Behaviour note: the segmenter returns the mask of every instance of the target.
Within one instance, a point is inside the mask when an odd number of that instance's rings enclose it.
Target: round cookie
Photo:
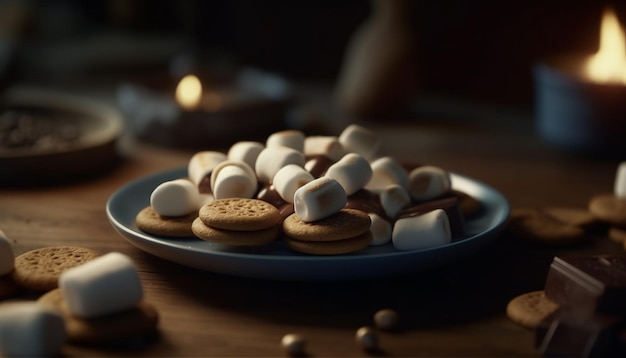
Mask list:
[[[553,207],[547,207],[542,209],[542,212],[554,219],[563,223],[585,228],[590,228],[596,226],[599,222],[599,220],[591,214],[588,210],[574,207],[567,207],[555,206]]]
[[[588,239],[583,228],[561,222],[536,209],[513,209],[508,224],[508,230],[517,236],[526,240],[540,244],[551,245],[570,245],[580,243]]]
[[[538,291],[534,291],[522,294],[514,298],[507,304],[506,311],[507,316],[514,322],[524,327],[531,329],[535,329],[540,323],[544,319],[551,314],[558,308],[558,304],[557,304],[546,297],[543,290]]]
[[[223,199],[215,200],[201,207],[198,215],[204,224],[217,229],[243,231],[256,231],[270,228],[280,223],[281,217],[279,210],[272,205],[264,201],[258,199],[236,198]]]
[[[362,211],[354,209],[344,208],[337,213],[323,219],[313,222],[304,222],[295,213],[286,218],[283,222],[283,230],[286,235],[293,239],[304,241],[333,241],[342,240],[355,237],[363,234],[369,231],[371,224],[371,220],[369,216]]]
[[[148,206],[141,210],[136,216],[135,223],[139,229],[147,233],[160,236],[173,237],[193,237],[194,235],[191,229],[191,225],[193,221],[199,215],[195,212],[185,216],[175,217],[169,217],[161,216],[153,210],[151,206]]]
[[[64,317],[68,341],[77,343],[100,344],[122,341],[146,335],[155,331],[158,323],[158,313],[152,304],[150,304],[144,300],[132,309],[113,314],[95,318],[85,319],[78,318],[70,312],[60,289],[55,289],[38,298],[38,302],[58,309]]]
[[[340,255],[355,252],[367,248],[372,240],[372,234],[370,230],[360,235],[351,238],[333,241],[306,241],[298,240],[288,237],[283,238],[288,247],[295,251],[315,255]]]
[[[279,233],[279,226],[276,224],[269,228],[255,231],[247,231],[225,230],[215,228],[205,225],[201,219],[197,218],[192,225],[192,229],[195,236],[203,240],[226,245],[237,246],[255,246],[268,244],[278,237]]]
[[[626,198],[619,198],[612,194],[602,194],[593,197],[589,203],[589,210],[593,216],[605,222],[616,225],[626,226]]]
[[[626,249],[626,229],[620,227],[616,227],[614,226],[609,228],[607,234],[609,238],[610,239],[615,242],[620,244],[624,244]]]
[[[15,258],[15,267],[13,271],[12,276],[16,283],[28,289],[40,291],[48,291],[58,287],[58,277],[65,271],[71,268],[78,266],[99,256],[99,253],[93,250],[85,248],[70,246],[57,246],[53,247],[46,247],[29,251],[22,254]]]

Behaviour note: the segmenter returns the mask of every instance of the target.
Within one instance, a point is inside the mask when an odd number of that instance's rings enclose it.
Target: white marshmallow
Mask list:
[[[280,169],[273,178],[273,186],[277,192],[286,203],[293,203],[296,190],[315,179],[305,168],[293,164],[289,164]]]
[[[66,331],[64,319],[58,311],[52,308],[33,301],[4,303],[0,305],[0,355],[7,357],[32,357],[55,356],[59,354],[66,338]]]
[[[277,146],[275,147],[266,147],[258,156],[255,166],[256,175],[259,182],[267,184],[271,184],[276,173],[283,167],[289,164],[293,164],[304,167],[305,161],[304,154],[292,148],[281,146]]]
[[[411,199],[409,193],[401,186],[397,184],[393,184],[386,187],[382,190],[379,193],[380,202],[386,214],[390,218],[395,218],[400,211],[411,203]]]
[[[184,179],[178,179],[162,183],[153,190],[150,197],[150,203],[154,211],[163,216],[169,216],[173,217],[180,216],[184,216],[199,209],[200,205],[200,197],[197,187],[191,181]]]
[[[136,269],[131,259],[124,254],[113,252],[63,272],[59,279],[59,285],[67,304],[69,311],[78,317],[85,318],[93,318],[103,316],[133,308],[139,303],[143,296],[143,289]]]
[[[392,239],[394,247],[398,250],[413,250],[430,248],[450,243],[451,241],[451,232],[448,218],[444,210],[440,209],[436,209],[427,213],[417,216],[402,218],[396,221],[393,228]]]
[[[373,213],[369,213],[369,215],[371,222],[370,230],[372,234],[373,238],[369,246],[377,246],[385,244],[391,241],[392,235],[392,224],[378,215]]]
[[[227,160],[217,165],[213,171],[210,177],[212,192],[215,199],[232,198],[236,197],[243,198],[252,198],[257,190],[257,183],[256,176],[252,168],[244,162]]]
[[[386,155],[371,162],[372,176],[371,180],[367,183],[366,188],[369,190],[375,191],[383,189],[389,185],[398,184],[408,191],[409,185],[409,175],[406,169],[395,159]]]
[[[217,164],[227,159],[226,154],[216,151],[202,151],[194,154],[191,158],[188,164],[188,175],[197,186],[205,177],[209,176]]]
[[[344,189],[347,195],[351,195],[360,189],[362,189],[370,180],[372,176],[372,170],[368,161],[360,155],[356,153],[348,153],[338,161],[330,166],[324,176],[337,180]]]
[[[416,201],[423,201],[430,200],[447,193],[451,191],[451,181],[449,173],[443,169],[433,166],[422,166],[414,169],[409,173],[410,184],[409,185],[409,193],[412,199]]]
[[[305,138],[304,145],[304,153],[306,157],[321,155],[325,155],[333,161],[337,161],[343,157],[347,152],[336,136],[309,136]]]
[[[618,167],[615,181],[614,186],[614,192],[615,196],[622,198],[626,198],[626,162],[621,162]]]
[[[285,130],[283,131],[275,132],[268,137],[266,141],[266,147],[277,147],[282,146],[286,147],[291,148],[299,152],[304,152],[304,146],[305,136],[303,132],[296,130]]]
[[[296,190],[294,197],[294,210],[296,214],[302,221],[311,222],[319,220],[334,214],[344,207],[347,202],[347,196],[342,186],[336,180],[326,177],[320,177],[308,183]]]
[[[240,161],[244,162],[252,168],[254,168],[259,153],[266,147],[261,143],[253,141],[241,141],[232,145],[229,149],[227,156],[228,160]]]
[[[14,268],[15,259],[11,244],[8,238],[2,230],[0,230],[0,276],[6,275],[11,272]]]
[[[356,124],[351,124],[345,128],[339,136],[339,141],[348,152],[353,152],[361,155],[369,160],[375,159],[378,155],[380,147],[380,138],[372,131]]]

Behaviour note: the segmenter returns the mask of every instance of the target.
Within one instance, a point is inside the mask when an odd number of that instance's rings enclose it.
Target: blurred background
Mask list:
[[[278,74],[295,83],[323,83],[332,86],[338,81],[348,48],[357,30],[374,15],[376,1],[360,0],[263,0],[202,0],[39,0],[0,0],[0,83],[4,89],[16,83],[67,85],[111,85],[118,81],[161,71],[171,71],[176,61],[194,65],[216,62],[253,67]],[[595,0],[547,0],[543,1],[513,0],[506,1],[486,0],[463,1],[455,0],[410,0],[401,15],[407,21],[403,29],[408,31],[415,50],[415,71],[406,71],[417,83],[415,96],[437,96],[482,102],[519,109],[531,109],[533,104],[532,65],[546,56],[557,53],[592,53],[597,50],[601,12],[608,3]],[[620,17],[626,15],[626,2],[614,2],[613,6]],[[404,0],[383,0],[391,3]]]

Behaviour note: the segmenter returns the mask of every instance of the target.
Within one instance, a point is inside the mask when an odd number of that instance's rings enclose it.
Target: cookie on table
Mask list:
[[[600,194],[591,198],[589,205],[589,210],[591,214],[600,220],[607,223],[619,226],[626,226],[626,198],[621,198],[611,194]]]
[[[135,223],[139,229],[147,233],[159,236],[174,237],[193,237],[194,235],[191,226],[193,222],[198,216],[196,212],[194,212],[184,216],[168,217],[159,215],[151,206],[147,206],[136,215]]]
[[[530,329],[535,329],[541,322],[543,320],[559,308],[558,304],[546,297],[544,291],[540,290],[541,291],[534,291],[522,294],[509,301],[506,308],[506,313],[510,320],[523,327]]]
[[[371,222],[370,216],[359,210],[344,208],[329,217],[313,222],[306,222],[300,219],[295,213],[286,218],[283,222],[283,229],[285,242],[288,247],[298,252],[315,255],[339,255],[358,251],[368,247],[372,240],[372,234],[370,230]]]
[[[613,241],[617,243],[626,245],[626,228],[614,226],[613,226],[608,229],[607,236]]]
[[[589,236],[585,232],[584,228],[560,221],[537,209],[526,209],[518,208],[512,210],[507,227],[510,232],[521,238],[534,243],[553,246],[564,246],[578,244],[589,240]]]
[[[46,247],[33,250],[23,253],[15,258],[15,267],[12,273],[13,280],[19,285],[27,289],[39,291],[48,291],[58,287],[58,280],[61,274],[69,269],[80,265],[100,256],[98,252],[85,248],[73,246],[55,246],[53,247]]]
[[[55,289],[45,294],[38,299],[39,303],[51,306],[59,310],[65,320],[68,341],[75,343],[90,344],[94,345],[121,342],[131,339],[145,336],[156,331],[159,319],[158,313],[154,306],[147,301],[143,300],[132,309],[96,318],[82,319],[72,314],[68,308],[62,293],[61,289]]]
[[[238,246],[255,246],[267,244],[278,238],[280,231],[281,214],[277,208],[266,202],[258,199],[244,198],[226,198],[216,200],[210,203],[203,205],[199,211],[197,219],[193,221],[192,230],[195,236],[203,240],[225,245]]]
[[[601,223],[589,210],[575,207],[559,206],[551,206],[540,209],[542,212],[558,221],[568,224],[583,228],[583,229],[587,230],[595,228]]]

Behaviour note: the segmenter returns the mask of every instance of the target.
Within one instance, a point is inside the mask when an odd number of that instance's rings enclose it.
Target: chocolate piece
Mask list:
[[[546,296],[571,312],[572,315],[584,318],[597,313],[626,317],[626,267],[626,256],[596,255],[598,256],[563,256],[554,258],[549,271],[544,289]]]
[[[304,167],[307,171],[309,171],[314,178],[318,178],[324,175],[329,167],[335,162],[332,159],[324,155],[314,155],[316,156],[307,157]]]
[[[347,203],[345,207],[362,211],[366,213],[373,213],[390,222],[392,221],[387,215],[380,201],[379,195],[371,191],[364,189],[362,189],[347,197]]]
[[[212,188],[210,183],[210,179],[211,175],[209,172],[209,174],[204,176],[200,182],[198,183],[198,187],[199,193],[204,194],[212,194]]]
[[[543,356],[574,357],[592,357],[619,356],[618,352],[623,352],[623,342],[620,342],[620,336],[623,331],[623,320],[616,316],[598,315],[582,318],[573,312],[565,310],[559,310],[542,321],[535,331],[535,346]]]
[[[283,220],[294,212],[294,205],[285,201],[282,198],[272,185],[264,185],[259,191],[256,198],[262,200],[276,207],[279,211],[281,216],[281,220]]]
[[[451,233],[453,238],[459,238],[463,236],[465,232],[464,227],[464,221],[458,205],[458,198],[455,196],[452,196],[424,202],[418,204],[414,204],[400,211],[396,219],[421,215],[436,209],[440,209],[444,210],[448,217],[450,225]]]

